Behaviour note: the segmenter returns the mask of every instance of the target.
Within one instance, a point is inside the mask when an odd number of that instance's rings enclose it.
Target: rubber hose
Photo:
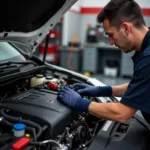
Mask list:
[[[34,128],[26,126],[26,130],[29,131],[31,131],[33,135],[33,141],[37,141],[36,137],[36,133]],[[14,124],[4,119],[3,121],[2,119],[2,123],[8,126],[13,127]]]
[[[36,135],[37,138],[41,135],[42,131],[41,126],[36,123],[32,121],[27,120],[19,118],[20,117],[9,116],[11,115],[6,114],[4,109],[1,110],[1,115],[5,118],[10,121],[19,122],[23,123],[30,126],[34,127],[38,129],[37,136]]]

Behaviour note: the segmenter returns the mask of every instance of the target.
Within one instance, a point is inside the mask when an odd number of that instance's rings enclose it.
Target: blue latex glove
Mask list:
[[[90,100],[82,98],[78,93],[68,87],[63,87],[65,88],[61,90],[58,94],[58,99],[67,105],[74,109],[82,111],[88,112],[88,108],[91,102]]]
[[[69,86],[76,91],[80,90],[81,89],[89,88],[90,87],[94,87],[92,86],[87,84],[81,83],[76,83],[72,85]]]
[[[110,86],[91,86],[86,84],[78,83],[77,84],[73,84],[72,87],[73,89],[77,89],[77,92],[83,96],[92,96],[90,97],[99,96],[104,96],[102,97],[112,96],[112,87]]]
[[[76,83],[72,85],[70,85],[70,89],[71,88],[75,90],[83,89],[91,87],[92,87],[94,86],[82,83]]]

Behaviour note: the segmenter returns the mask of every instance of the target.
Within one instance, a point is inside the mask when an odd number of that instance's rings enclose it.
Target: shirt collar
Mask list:
[[[150,44],[150,28],[149,26],[149,30],[145,36],[141,46],[140,51],[141,52],[147,48]]]
[[[146,34],[144,38],[141,46],[140,51],[136,51],[134,55],[132,57],[133,62],[135,62],[136,58],[150,45],[150,28],[149,26],[149,30]]]

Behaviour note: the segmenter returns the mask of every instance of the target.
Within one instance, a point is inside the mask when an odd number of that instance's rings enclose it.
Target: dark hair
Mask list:
[[[103,9],[99,14],[97,17],[97,21],[100,23],[104,22],[105,19],[108,19],[110,22],[110,24],[115,26],[119,28],[122,22],[125,21],[131,22],[136,28],[141,28],[145,23],[140,6],[133,0],[110,0],[110,1]]]

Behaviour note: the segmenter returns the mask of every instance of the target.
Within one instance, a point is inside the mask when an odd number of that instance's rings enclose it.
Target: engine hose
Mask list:
[[[34,128],[28,127],[27,127],[29,131],[30,129],[33,135],[33,141],[35,141],[36,143],[37,139],[36,132]]]
[[[6,125],[12,127],[13,127],[13,123],[10,123],[10,122],[6,120],[2,120],[1,122]]]
[[[30,126],[37,128],[38,131],[36,136],[37,138],[41,135],[42,131],[42,130],[41,126],[36,123],[35,122],[23,119],[22,119],[18,117],[11,116],[7,114],[6,113],[4,109],[1,110],[1,115],[5,118],[10,121],[19,122],[23,123]]]
[[[26,126],[26,130],[32,132],[33,140],[33,141],[37,141],[36,137],[36,133],[34,128]],[[0,122],[8,126],[13,127],[14,124],[4,119]]]

